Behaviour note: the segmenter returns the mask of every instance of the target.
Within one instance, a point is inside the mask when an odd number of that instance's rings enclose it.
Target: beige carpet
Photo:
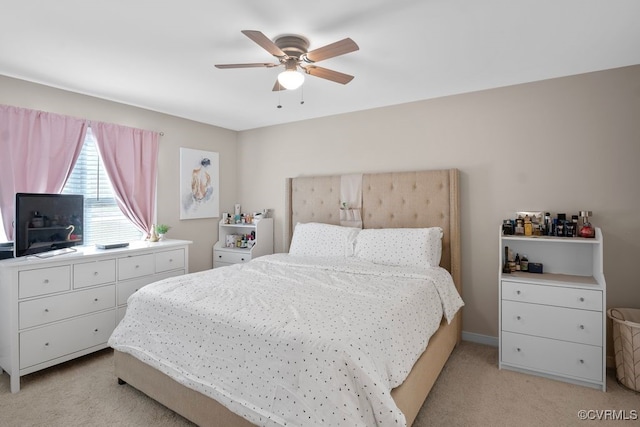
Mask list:
[[[581,421],[578,417],[578,410],[624,410],[628,418],[633,416],[632,410],[640,416],[640,394],[627,390],[617,384],[612,372],[609,376],[606,393],[596,390],[518,373],[497,369],[497,348],[463,342],[454,352],[414,423],[415,427],[438,426],[608,426],[640,425],[640,421]],[[119,386],[113,374],[113,359],[111,350],[106,350],[21,378],[22,390],[16,394],[9,393],[9,376],[5,373],[0,376],[0,426],[192,426],[189,422],[128,386]]]

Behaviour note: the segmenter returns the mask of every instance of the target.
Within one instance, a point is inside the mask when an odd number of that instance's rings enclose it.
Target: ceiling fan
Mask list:
[[[279,60],[277,63],[218,64],[214,66],[220,69],[262,67],[270,68],[284,66],[285,70],[279,76],[272,90],[276,91],[288,89],[292,90],[301,86],[304,80],[304,74],[308,74],[342,84],[348,84],[354,77],[350,75],[314,65],[317,62],[359,50],[358,45],[351,39],[347,38],[313,50],[308,52],[309,43],[307,39],[298,35],[287,35],[281,36],[272,41],[261,32],[253,30],[244,30],[241,32]]]

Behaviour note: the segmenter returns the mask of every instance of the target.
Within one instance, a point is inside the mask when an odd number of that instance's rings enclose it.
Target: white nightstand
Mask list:
[[[606,285],[603,273],[603,244],[601,230],[596,228],[596,238],[528,237],[500,235],[499,254],[499,326],[500,332],[499,367],[543,376],[559,380],[606,390]],[[529,262],[543,263],[543,274],[523,272],[502,273],[505,246],[509,247],[513,252],[528,256]]]
[[[273,253],[273,218],[264,218],[253,224],[224,224],[222,219],[219,224],[219,239],[213,248],[213,267],[216,268],[249,261],[260,256]],[[255,244],[250,248],[226,247],[227,235],[249,235],[253,232],[255,235]]]

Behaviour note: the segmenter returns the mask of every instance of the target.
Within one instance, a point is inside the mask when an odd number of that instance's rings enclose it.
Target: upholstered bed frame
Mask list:
[[[410,228],[440,226],[444,230],[441,266],[449,270],[461,295],[458,169],[408,172],[364,174],[362,181],[362,219],[364,228]],[[251,426],[249,422],[233,413],[214,400],[188,388],[126,353],[115,351],[115,372],[118,379],[140,390],[159,402],[201,426]],[[407,425],[411,425],[449,356],[460,339],[462,320],[459,312],[451,324],[442,323],[440,328],[431,338],[426,350],[417,361],[406,380],[391,393],[394,400],[406,417]],[[295,224],[299,222],[320,222],[334,224],[340,224],[339,215],[341,175],[329,176],[303,177],[287,179],[285,230],[285,243],[287,247]]]

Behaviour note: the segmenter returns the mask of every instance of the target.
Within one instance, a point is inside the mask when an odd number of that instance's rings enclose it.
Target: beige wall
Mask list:
[[[179,147],[188,147],[220,152],[221,178],[221,211],[230,210],[237,200],[248,211],[266,208],[274,209],[276,221],[276,251],[283,248],[284,181],[288,177],[317,174],[414,170],[455,167],[461,170],[464,309],[464,331],[497,337],[497,271],[499,261],[497,235],[498,223],[518,210],[543,210],[573,212],[586,209],[594,211],[593,223],[603,229],[605,244],[605,271],[608,287],[608,306],[640,307],[640,282],[633,267],[640,256],[640,223],[636,214],[640,209],[640,167],[640,66],[619,69],[389,107],[236,133],[231,131],[141,109],[0,76],[0,103],[164,132],[160,140],[158,210],[158,221],[172,225],[170,237],[194,240],[190,258],[191,272],[211,268],[211,247],[217,239],[217,219],[179,221],[178,193]]]
[[[240,168],[238,172],[238,199],[247,209],[274,208],[276,223],[276,250],[283,250],[284,178],[304,175],[361,172],[401,171],[455,167],[461,170],[462,248],[465,331],[497,337],[498,333],[497,273],[499,267],[498,228],[502,219],[512,217],[517,210],[543,210],[572,213],[582,210],[593,210],[593,223],[603,229],[608,305],[640,307],[640,280],[634,266],[640,257],[640,138],[640,66],[630,67],[491,90],[240,132],[238,140],[238,157]]]
[[[0,75],[0,103],[78,117],[107,122],[156,131],[165,133],[160,139],[157,208],[157,222],[173,226],[167,237],[191,240],[189,268],[192,272],[212,268],[212,248],[217,239],[218,231],[217,227],[218,219],[179,220],[179,147],[185,147],[219,152],[221,179],[220,188],[221,210],[225,206],[231,206],[235,203],[236,187],[236,132],[113,102],[98,99],[6,77]]]

